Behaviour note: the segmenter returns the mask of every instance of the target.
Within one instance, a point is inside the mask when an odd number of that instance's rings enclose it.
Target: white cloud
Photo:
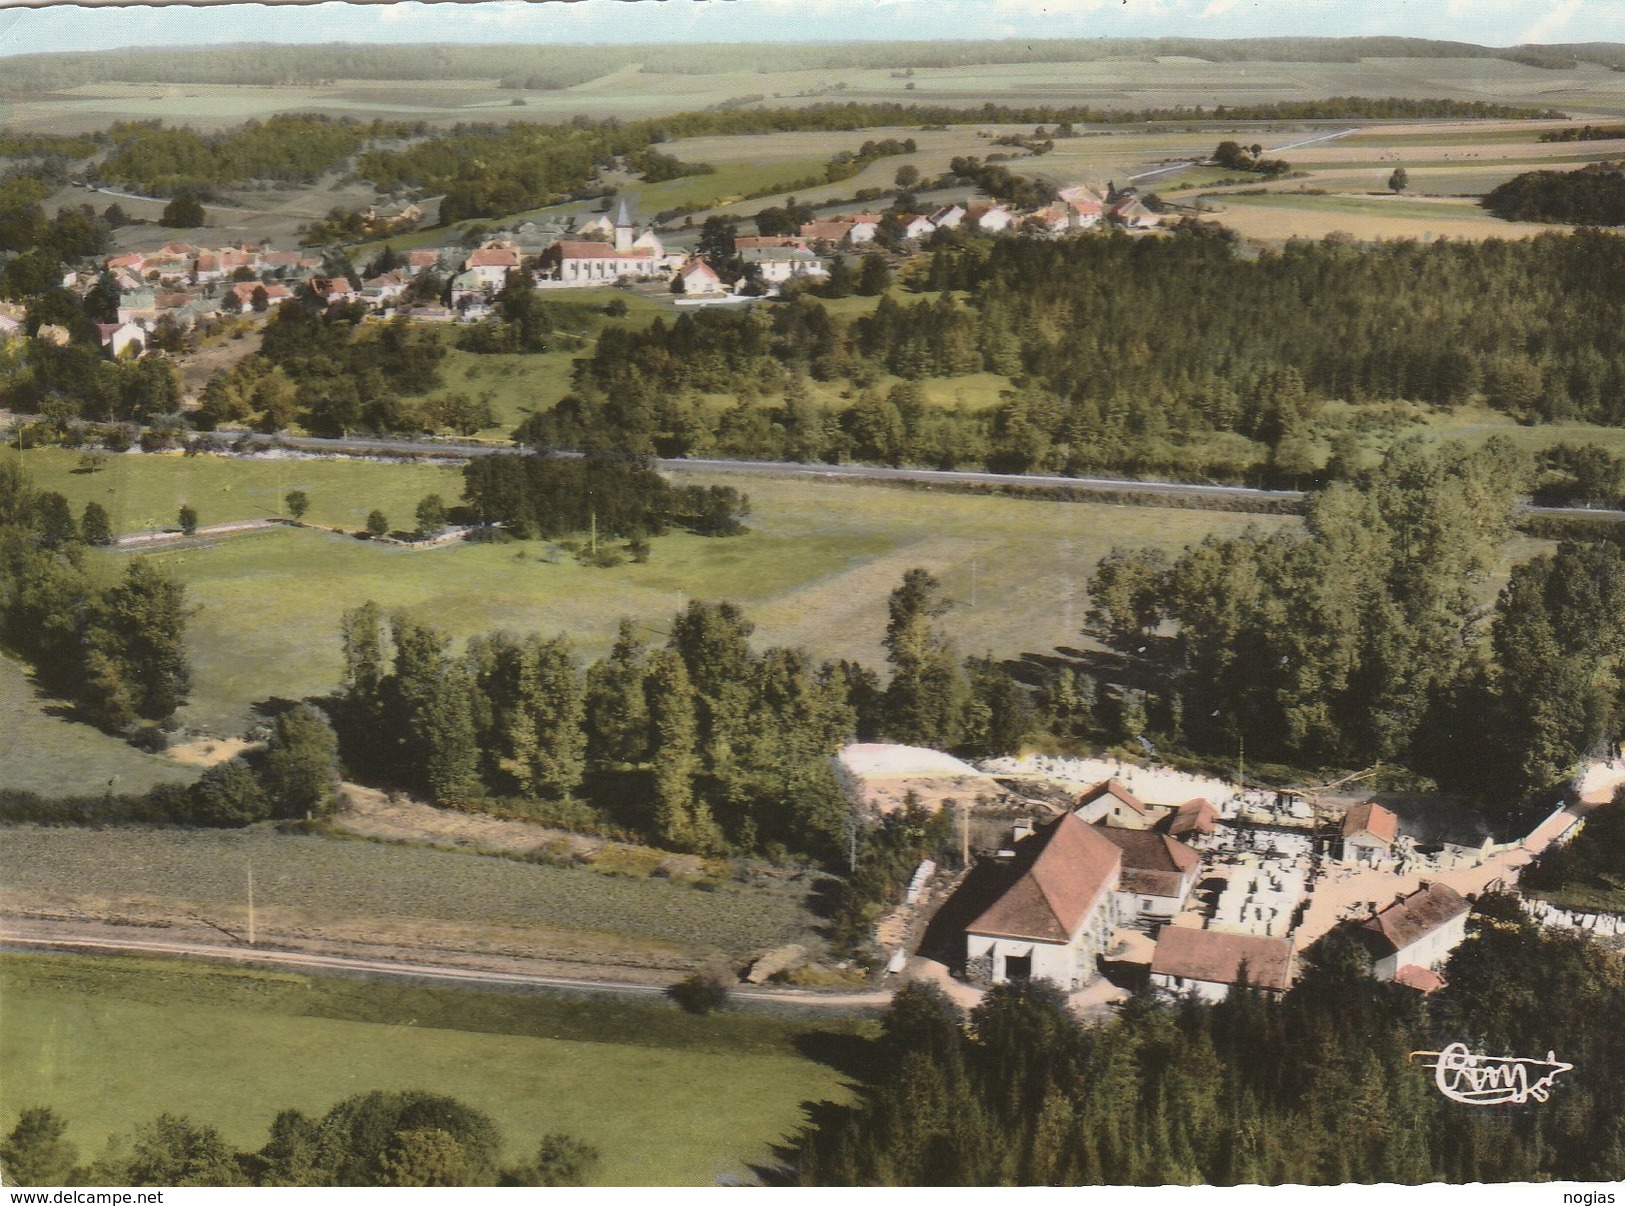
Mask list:
[[[1212,0],[1201,10],[1199,15],[1203,18],[1210,18],[1224,15],[1234,8],[1237,0]]]
[[[1520,42],[1529,43],[1538,43],[1553,40],[1580,12],[1584,6],[1583,0],[1563,0],[1551,6],[1550,10],[1537,19],[1520,37]]]

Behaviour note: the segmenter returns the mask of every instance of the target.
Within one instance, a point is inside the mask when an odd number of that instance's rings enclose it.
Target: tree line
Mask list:
[[[1617,163],[1595,163],[1570,171],[1542,170],[1522,173],[1490,190],[1480,203],[1497,217],[1510,221],[1567,223],[1579,225],[1611,227],[1625,225],[1625,165]]]
[[[1625,974],[1614,955],[1583,935],[1541,930],[1526,918],[1515,895],[1486,893],[1475,904],[1467,938],[1444,967],[1445,988],[1430,996],[1370,978],[1370,957],[1346,936],[1333,934],[1305,953],[1300,978],[1280,1001],[1238,983],[1218,1005],[1138,994],[1102,1025],[1082,1024],[1047,980],[995,986],[968,1015],[934,986],[911,985],[898,992],[882,1021],[878,1051],[856,1105],[820,1104],[810,1125],[785,1149],[783,1180],[800,1185],[1056,1185],[1486,1183],[1553,1180],[1608,1182],[1625,1176],[1625,1130],[1617,1069],[1625,1055]],[[1485,1054],[1552,1051],[1575,1068],[1558,1080],[1549,1101],[1490,1109],[1466,1109],[1440,1095],[1419,1052],[1439,1051],[1455,1040]]]
[[[41,688],[72,703],[83,717],[102,728],[144,744],[163,743],[159,729],[185,700],[190,686],[190,669],[184,643],[187,609],[183,586],[145,558],[134,558],[110,585],[88,565],[87,542],[112,543],[106,511],[93,501],[77,521],[61,494],[32,490],[15,462],[0,463],[0,636],[8,650],[33,665]]]
[[[400,140],[426,133],[424,124],[306,114],[279,114],[212,134],[202,134],[188,127],[167,127],[159,120],[115,123],[106,133],[112,149],[88,171],[92,178],[162,195],[185,193],[206,198],[217,189],[264,179],[282,183],[311,182],[371,142]]]
[[[1497,437],[1476,450],[1411,441],[1395,447],[1380,466],[1312,496],[1303,533],[1250,531],[1236,538],[1209,537],[1172,560],[1157,550],[1117,549],[1101,562],[1090,582],[1092,622],[1145,671],[1181,720],[1167,736],[1214,753],[1244,746],[1249,756],[1303,766],[1397,764],[1432,778],[1442,787],[1510,805],[1557,785],[1617,732],[1625,680],[1625,654],[1613,610],[1625,602],[1625,557],[1614,543],[1568,544],[1517,565],[1492,609],[1481,606],[1478,588],[1501,558],[1523,469],[1509,442]]]
[[[622,456],[588,455],[578,459],[534,454],[474,458],[464,466],[465,497],[480,522],[502,524],[516,537],[553,539],[590,530],[604,536],[640,540],[663,533],[669,524],[678,524],[702,535],[732,536],[744,531],[743,517],[749,513],[749,499],[729,486],[673,486],[647,462]]]
[[[715,853],[798,854],[834,867],[850,866],[848,805],[832,771],[831,756],[850,740],[886,739],[981,754],[1013,752],[1037,723],[1024,691],[991,659],[961,659],[936,622],[949,607],[932,575],[913,569],[891,597],[886,638],[892,679],[884,686],[873,670],[849,661],[817,662],[800,649],[751,647],[752,623],[733,603],[692,601],[672,618],[664,644],[650,644],[630,621],[623,621],[610,653],[583,668],[568,639],[498,633],[471,639],[459,655],[443,632],[369,604],[347,613],[343,625],[344,687],[334,713],[345,763],[355,775],[414,791],[443,804],[506,796],[565,802],[581,797],[610,822],[669,848]]]
[[[562,1131],[543,1135],[532,1159],[509,1167],[500,1163],[502,1132],[488,1115],[455,1099],[421,1090],[374,1091],[347,1097],[316,1118],[295,1109],[281,1110],[271,1122],[266,1143],[256,1151],[235,1151],[214,1125],[167,1113],[110,1140],[101,1156],[82,1164],[78,1147],[66,1138],[67,1121],[48,1105],[26,1108],[0,1145],[0,1167],[8,1184],[26,1186],[116,1185],[138,1187],[383,1187],[569,1186],[583,1184],[601,1159],[598,1148]]]

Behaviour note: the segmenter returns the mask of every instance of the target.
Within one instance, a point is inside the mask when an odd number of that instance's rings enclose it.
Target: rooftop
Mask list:
[[[1290,985],[1293,956],[1293,939],[1229,933],[1170,925],[1160,931],[1150,969],[1152,973],[1217,984],[1235,984],[1245,972],[1248,984],[1266,989],[1283,990]]]
[[[1016,879],[982,915],[966,928],[970,933],[1064,944],[1076,934],[1097,901],[1111,885],[1122,863],[1119,851],[1100,831],[1070,814],[1064,814],[1016,845]]]

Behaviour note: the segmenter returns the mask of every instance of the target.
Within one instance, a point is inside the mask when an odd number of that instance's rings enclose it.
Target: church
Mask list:
[[[623,198],[614,222],[612,241],[582,239],[556,242],[543,252],[538,262],[540,280],[561,285],[581,287],[611,285],[624,277],[652,277],[664,275],[683,261],[683,256],[669,257],[652,228],[638,235]]]

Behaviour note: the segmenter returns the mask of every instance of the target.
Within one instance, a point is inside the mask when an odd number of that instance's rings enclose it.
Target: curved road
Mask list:
[[[29,924],[12,920],[0,925],[0,950],[29,950],[64,953],[153,955],[196,959],[250,966],[268,966],[321,974],[360,974],[389,976],[401,979],[498,987],[546,988],[647,998],[663,997],[664,986],[530,973],[477,970],[419,963],[318,954],[261,947],[226,947],[213,944],[90,935],[90,931],[58,923]],[[739,986],[729,990],[742,999],[837,1009],[856,1009],[882,1007],[891,999],[891,992],[877,991],[822,994],[801,990]]]

